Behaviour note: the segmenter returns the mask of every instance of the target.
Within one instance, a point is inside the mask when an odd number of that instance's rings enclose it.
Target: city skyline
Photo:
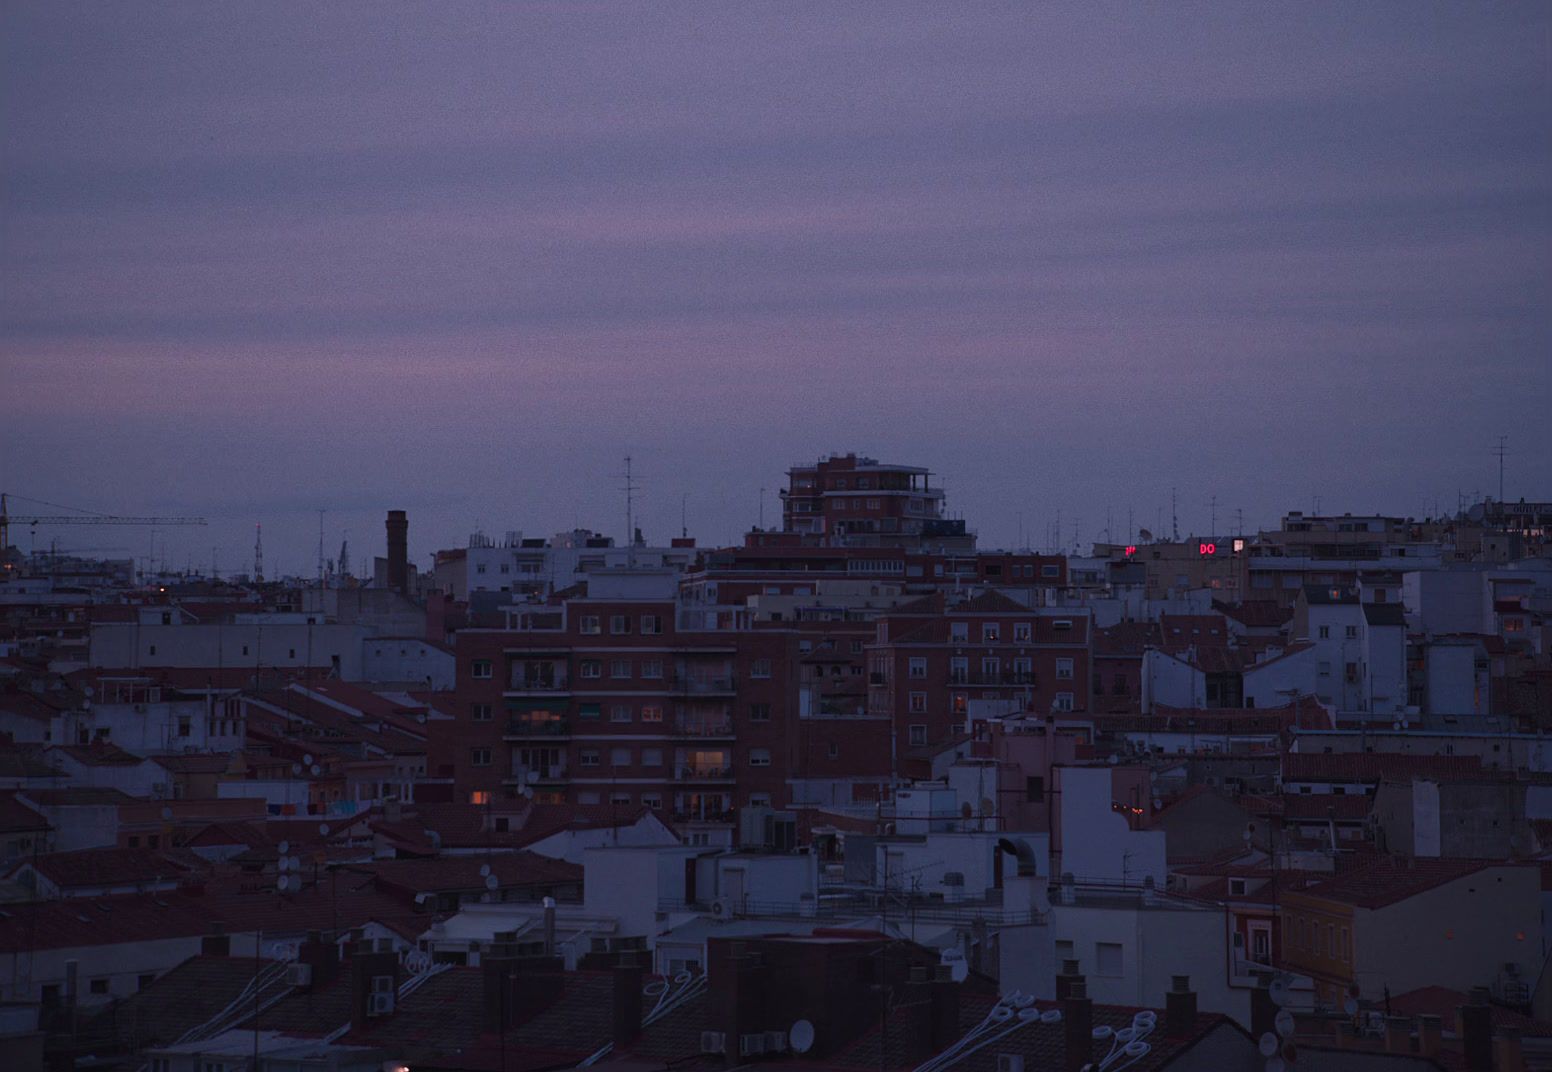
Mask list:
[[[758,521],[758,491],[816,452],[853,450],[932,467],[988,544],[1038,543],[1057,514],[1087,542],[1131,509],[1141,527],[1167,521],[1171,487],[1191,528],[1207,526],[1211,499],[1264,527],[1292,508],[1417,515],[1496,488],[1495,443],[1509,435],[1508,497],[1547,498],[1552,487],[1551,122],[1546,9],[1519,5],[1476,11],[1373,5],[1328,18],[1216,8],[1093,18],[1003,8],[906,18],[770,7],[727,22],[681,12],[644,20],[589,8],[477,8],[451,22],[424,9],[108,9],[13,5],[5,12],[5,249],[0,255],[0,354],[8,384],[0,489],[107,512],[203,514],[209,531],[167,534],[170,561],[247,560],[256,521],[280,564],[314,562],[317,509],[330,510],[326,545],[374,539],[383,509],[409,509],[415,553],[465,541],[469,529],[625,528],[614,474],[627,452],[639,459],[648,534],[677,533],[684,495],[691,533],[720,544]]]

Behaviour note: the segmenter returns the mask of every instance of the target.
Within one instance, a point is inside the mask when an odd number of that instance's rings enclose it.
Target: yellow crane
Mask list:
[[[10,524],[25,525],[35,530],[38,525],[133,525],[144,526],[207,525],[203,517],[129,516],[98,513],[27,498],[23,496],[0,493],[0,553],[10,548],[9,530]],[[8,498],[15,498],[60,510],[78,510],[72,514],[43,515],[39,514],[10,514],[8,507]]]

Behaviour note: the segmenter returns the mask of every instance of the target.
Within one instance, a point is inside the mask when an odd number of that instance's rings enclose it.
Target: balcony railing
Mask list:
[[[509,691],[556,692],[569,691],[569,680],[567,674],[554,674],[552,675],[513,675],[509,685]]]
[[[733,772],[730,767],[710,766],[676,766],[674,776],[676,781],[727,781],[733,779]]]
[[[571,733],[569,719],[561,718],[531,719],[509,718],[505,726],[504,737],[544,737],[567,736]]]
[[[522,764],[514,764],[512,768],[511,780],[517,781],[521,783],[555,781],[564,780],[567,776],[565,763],[553,764],[530,765]]]
[[[949,685],[976,686],[1033,686],[1037,684],[1037,675],[1031,671],[1018,671],[1006,670],[997,672],[975,671],[951,671],[949,677]]]
[[[671,731],[675,736],[696,737],[713,737],[732,736],[734,731],[731,720],[727,718],[715,719],[691,720],[690,719],[676,720]]]
[[[702,809],[704,810],[681,811],[677,810],[671,813],[672,821],[676,823],[731,823],[735,817],[735,813],[730,809],[726,810],[716,809]]]
[[[734,683],[731,676],[706,677],[687,675],[678,675],[673,680],[673,687],[675,691],[692,694],[706,694],[731,693],[735,691]]]

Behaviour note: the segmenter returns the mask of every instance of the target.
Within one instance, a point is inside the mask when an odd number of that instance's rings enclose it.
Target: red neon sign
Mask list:
[[[1215,555],[1217,548],[1215,542],[1203,542],[1199,544],[1199,554],[1203,556]]]
[[[1137,545],[1129,545],[1125,547],[1125,555],[1128,557],[1134,556],[1137,551]]]

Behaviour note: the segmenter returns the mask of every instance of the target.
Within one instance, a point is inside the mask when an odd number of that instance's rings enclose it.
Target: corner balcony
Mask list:
[[[726,717],[719,718],[695,719],[679,719],[674,722],[671,731],[672,736],[692,738],[733,738],[735,734],[731,719]]]
[[[734,773],[730,767],[710,766],[696,766],[682,765],[676,767],[674,771],[674,780],[680,782],[734,782]]]
[[[539,738],[564,738],[570,736],[570,720],[565,718],[553,718],[535,719],[514,717],[507,720],[502,737],[507,740],[523,740]]]

